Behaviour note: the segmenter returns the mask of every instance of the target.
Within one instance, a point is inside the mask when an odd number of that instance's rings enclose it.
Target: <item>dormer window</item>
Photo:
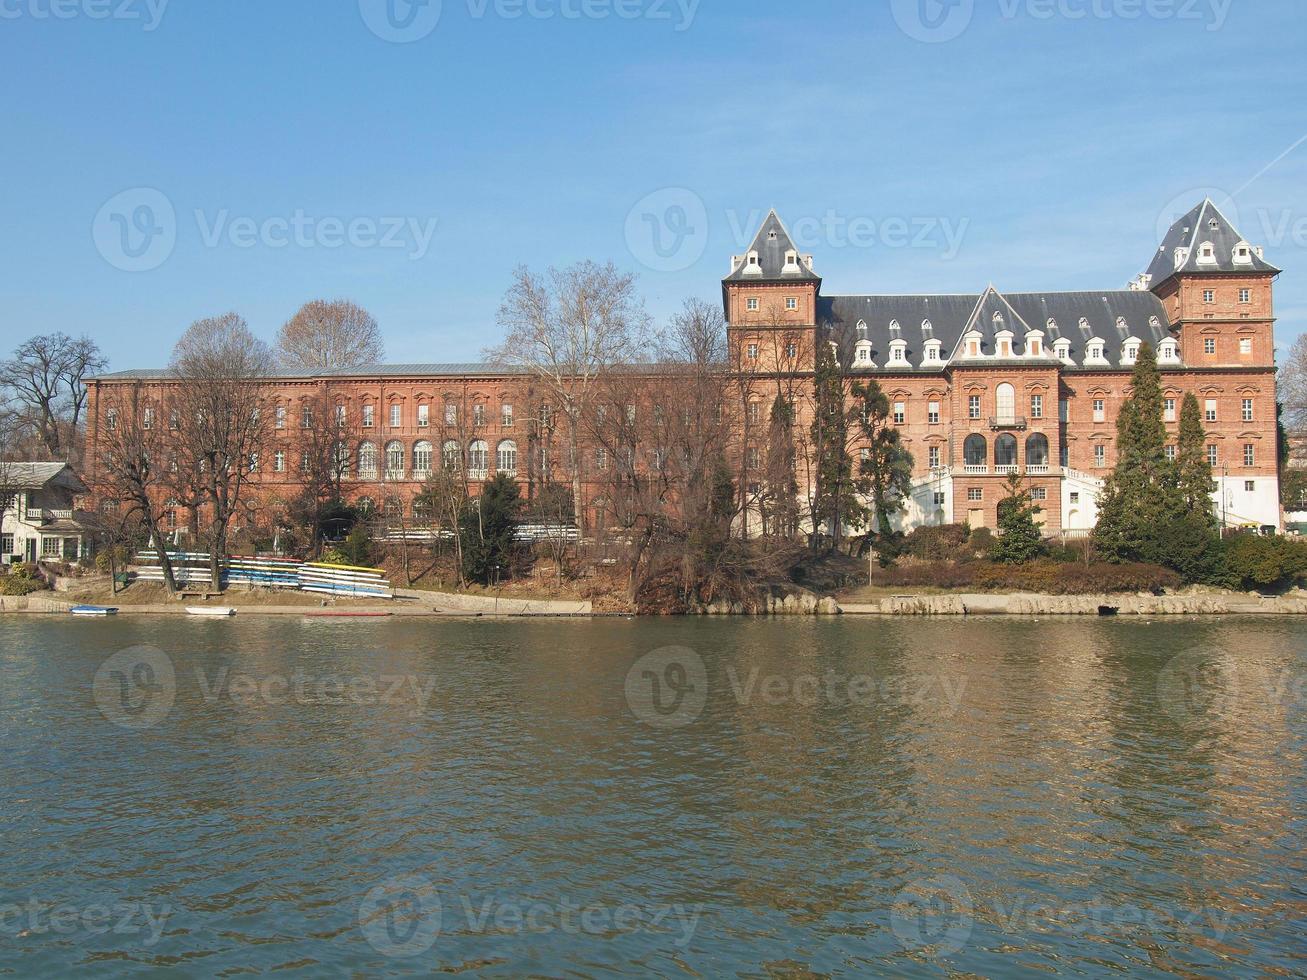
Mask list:
[[[923,363],[932,364],[940,363],[942,359],[942,342],[935,339],[931,339],[926,342],[924,346],[924,352]]]
[[[1013,356],[1013,335],[1011,331],[1001,330],[995,335],[996,347],[996,352],[998,357],[1005,358]]]
[[[1187,261],[1189,256],[1189,249],[1186,247],[1177,247],[1174,253],[1174,261],[1176,269],[1183,267]]]
[[[931,320],[927,319],[924,319],[921,324],[922,337],[929,338],[933,337],[933,326]]]
[[[903,364],[907,363],[907,342],[900,339],[890,342],[890,362],[896,364]]]
[[[1104,352],[1105,350],[1105,341],[1098,339],[1093,339],[1088,342],[1086,346],[1086,356],[1085,360],[1086,364],[1093,362],[1094,363],[1107,364]]]
[[[800,259],[796,250],[790,250],[786,252],[785,261],[785,265],[783,271],[788,273],[801,271],[798,263]]]
[[[859,340],[863,340],[867,339],[868,331],[868,327],[865,320],[859,320],[856,326],[857,335]]]
[[[1252,260],[1252,254],[1250,246],[1246,243],[1239,243],[1234,250],[1233,257],[1235,262],[1241,264],[1249,264]]]
[[[889,325],[889,331],[892,337],[897,337],[901,335],[901,325],[897,319],[892,319]]]
[[[760,266],[758,252],[752,251],[746,256],[746,263],[744,273],[752,275],[760,275],[762,271]]]
[[[1158,359],[1159,363],[1172,364],[1180,364],[1177,342],[1172,338],[1168,338],[1158,345]]]
[[[967,333],[965,337],[965,349],[967,357],[978,357],[982,356],[982,335],[977,330],[972,330]]]
[[[1056,357],[1063,362],[1067,364],[1073,364],[1070,350],[1071,346],[1070,341],[1064,338],[1061,338],[1054,342],[1054,352]]]
[[[1133,365],[1137,360],[1140,348],[1140,342],[1132,338],[1125,342],[1123,346],[1122,365]]]
[[[855,365],[861,367],[874,367],[871,358],[871,342],[864,337],[855,345],[854,362]]]
[[[1128,324],[1126,320],[1123,316],[1118,316],[1116,319],[1116,326],[1119,331],[1128,331]]]
[[[1050,332],[1056,332],[1058,329],[1057,321],[1051,317],[1046,322],[1046,329]]]
[[[1209,220],[1209,228],[1213,231],[1219,230],[1219,221],[1214,218]]]
[[[1032,357],[1039,357],[1043,356],[1043,333],[1037,330],[1030,330],[1025,337],[1025,355]]]
[[[1213,244],[1209,242],[1205,242],[1200,246],[1198,260],[1201,263],[1214,263],[1216,260],[1215,250]]]
[[[1154,315],[1149,318],[1149,326],[1155,330],[1161,330],[1161,325],[1160,320]]]
[[[776,241],[778,238],[778,234],[775,229],[771,229],[768,234],[768,241]]]

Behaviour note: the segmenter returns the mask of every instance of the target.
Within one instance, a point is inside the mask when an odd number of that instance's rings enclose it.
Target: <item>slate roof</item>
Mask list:
[[[761,273],[746,274],[744,270],[748,267],[744,256],[740,256],[740,261],[723,282],[821,282],[820,278],[808,266],[801,252],[799,256],[798,268],[789,272],[784,272],[786,253],[790,251],[799,251],[786,227],[773,208],[764,221],[747,252],[757,251]]]
[[[1257,272],[1277,273],[1282,271],[1259,257],[1255,249],[1250,249],[1250,261],[1236,263],[1234,256],[1235,246],[1247,242],[1209,197],[1174,223],[1167,233],[1146,273],[1150,278],[1147,284],[1151,289],[1178,273]],[[1215,261],[1199,262],[1200,248],[1205,243],[1213,244]],[[1176,248],[1184,248],[1189,251],[1181,265],[1176,265]]]
[[[1012,331],[1015,351],[1024,351],[1025,333],[1031,329],[1042,330],[1050,361],[1056,340],[1065,338],[1071,342],[1070,356],[1079,364],[1083,362],[1087,340],[1104,339],[1106,358],[1114,365],[1120,364],[1123,342],[1130,337],[1156,344],[1170,336],[1169,321],[1160,300],[1152,293],[1138,291],[1019,293],[1003,294],[991,287],[981,294],[921,295],[856,295],[819,297],[818,321],[829,327],[840,346],[842,363],[851,363],[859,321],[866,324],[874,362],[883,367],[888,356],[890,340],[901,338],[907,342],[907,358],[914,367],[920,364],[925,340],[940,339],[944,361],[960,351],[961,337],[974,325],[983,334],[982,353],[991,357],[995,354],[994,334],[1005,328]],[[994,321],[995,312],[1003,319]],[[897,337],[892,327],[897,322]]]
[[[68,477],[63,481],[73,489],[84,488],[65,462],[1,462],[0,467],[0,486],[21,490],[39,490],[66,472]]]

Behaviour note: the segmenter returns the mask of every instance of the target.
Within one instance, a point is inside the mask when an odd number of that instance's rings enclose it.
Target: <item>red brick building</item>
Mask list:
[[[1182,395],[1193,391],[1202,407],[1218,486],[1214,499],[1227,524],[1279,525],[1273,284],[1278,273],[1209,201],[1204,201],[1173,225],[1145,273],[1126,290],[1005,294],[992,287],[977,295],[873,295],[825,293],[811,255],[800,254],[779,217],[772,211],[745,254],[734,257],[722,285],[733,379],[743,395],[736,457],[746,486],[764,427],[750,425],[779,393],[796,398],[801,431],[809,420],[815,345],[832,343],[847,374],[876,379],[892,403],[893,416],[916,463],[914,492],[903,525],[958,522],[993,526],[1008,473],[1021,473],[1041,505],[1047,530],[1086,531],[1096,520],[1095,494],[1115,462],[1116,419],[1140,344],[1151,343],[1159,353],[1170,432],[1175,435]],[[530,484],[547,478],[558,457],[534,423],[547,398],[527,373],[484,364],[376,365],[317,377],[286,375],[273,379],[275,449],[257,464],[260,505],[275,509],[295,494],[300,482],[296,432],[333,423],[348,433],[347,497],[367,499],[393,516],[409,513],[429,473],[444,462],[461,461],[473,483],[505,471]],[[170,382],[165,371],[127,371],[91,381],[90,461],[116,386],[144,383],[161,397]],[[602,525],[599,481],[587,474],[586,514]]]

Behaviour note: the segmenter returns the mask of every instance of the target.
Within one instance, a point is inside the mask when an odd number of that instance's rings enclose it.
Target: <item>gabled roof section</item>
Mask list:
[[[1207,198],[1171,226],[1146,272],[1148,288],[1153,288],[1175,275],[1183,273],[1234,273],[1243,272],[1280,273],[1279,269],[1264,260],[1256,248],[1250,247],[1247,261],[1236,261],[1235,251],[1238,246],[1249,244],[1211,199]],[[1212,245],[1213,255],[1211,260],[1201,261],[1201,250],[1206,243]]]
[[[733,257],[732,270],[723,282],[821,282],[820,277],[813,272],[808,263],[809,258],[800,253],[791,236],[774,208],[768,214],[749,248],[743,256]],[[750,265],[748,259],[750,253],[757,253],[760,272],[748,272]],[[798,262],[787,266],[786,255],[791,252],[798,253]]]
[[[0,466],[0,487],[15,490],[39,490],[56,480],[68,488],[78,492],[85,490],[84,486],[65,462],[2,462]]]
[[[1010,331],[1016,343],[1021,344],[1031,327],[1016,309],[994,286],[990,285],[980,297],[954,345],[953,356],[960,355],[963,336],[975,329],[983,336],[982,351],[991,355],[996,352],[995,336],[1002,331]]]

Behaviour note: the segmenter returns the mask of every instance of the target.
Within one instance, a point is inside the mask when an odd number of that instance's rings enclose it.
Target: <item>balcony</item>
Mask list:
[[[965,475],[986,475],[989,471],[987,464],[965,464],[963,468]]]
[[[1023,431],[1028,428],[1028,421],[1026,417],[1016,416],[997,416],[989,418],[989,423],[991,430],[1016,430]]]
[[[995,473],[999,475],[1011,475],[1019,472],[1019,466],[1014,463],[1012,464],[999,464],[995,466]]]
[[[42,523],[51,523],[62,520],[73,520],[73,511],[70,509],[44,509],[42,512]]]
[[[406,471],[403,469],[390,469],[388,468],[385,473],[385,480],[394,482],[406,480]]]
[[[1027,464],[1026,471],[1028,475],[1049,475],[1051,467],[1047,464]]]

